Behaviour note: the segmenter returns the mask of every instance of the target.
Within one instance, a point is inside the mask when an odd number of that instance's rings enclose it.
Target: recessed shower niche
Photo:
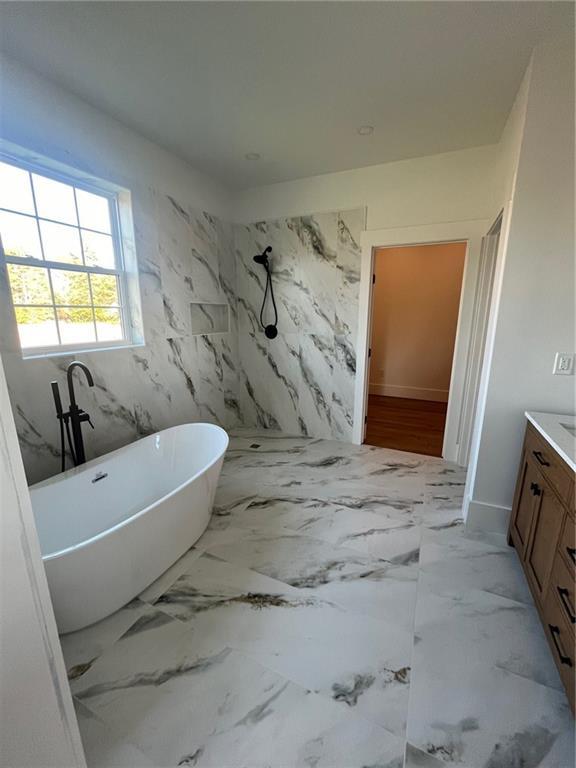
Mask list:
[[[198,302],[192,302],[190,305],[191,333],[194,335],[204,335],[214,333],[225,333],[229,332],[229,304]]]

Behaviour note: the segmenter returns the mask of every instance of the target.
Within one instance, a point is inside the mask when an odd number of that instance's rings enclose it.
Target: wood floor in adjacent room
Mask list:
[[[442,448],[446,416],[447,403],[385,396],[369,395],[368,416],[365,444],[440,457],[442,453]]]

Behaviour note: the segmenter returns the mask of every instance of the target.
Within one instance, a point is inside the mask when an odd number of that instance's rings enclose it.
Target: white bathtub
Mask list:
[[[201,535],[208,524],[228,439],[226,432],[218,426],[198,423],[181,425],[157,433],[31,487],[31,496],[43,558],[59,631],[65,633],[87,626],[112,613],[130,601],[172,565]]]

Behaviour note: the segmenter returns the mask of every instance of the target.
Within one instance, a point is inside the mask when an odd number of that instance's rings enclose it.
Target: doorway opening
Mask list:
[[[467,242],[447,242],[426,244],[375,248],[373,260],[374,283],[373,288],[365,443],[382,447],[441,457],[443,452],[444,437],[467,249]]]

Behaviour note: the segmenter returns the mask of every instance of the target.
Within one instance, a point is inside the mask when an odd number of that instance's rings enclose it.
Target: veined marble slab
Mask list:
[[[246,425],[275,428],[310,436],[349,440],[352,433],[360,263],[360,234],[364,226],[365,212],[360,210],[317,214],[234,226],[235,244],[238,261],[239,344],[241,364],[240,391],[241,405]],[[272,246],[270,262],[278,309],[278,337],[271,341],[263,335],[259,319],[265,284],[265,273],[252,259],[267,246]],[[272,320],[268,307],[265,322]]]
[[[402,765],[403,741],[373,724],[344,710],[341,706],[292,683],[244,655],[225,646],[208,648],[197,642],[194,630],[166,616],[166,621],[140,628],[124,638],[73,687],[76,698],[105,723],[113,723],[116,730],[121,729],[138,748],[157,765],[266,766],[278,761],[290,765],[349,766],[359,759],[364,764]]]
[[[133,206],[145,345],[87,352],[80,355],[93,373],[95,386],[89,389],[83,378],[76,378],[77,401],[90,415],[96,428],[85,435],[87,458],[101,455],[163,428],[191,421],[210,421],[229,429],[242,423],[239,395],[238,325],[235,259],[231,227],[204,212],[193,209],[184,201],[148,188],[134,193]],[[23,360],[21,354],[3,337],[0,341],[28,482],[34,483],[58,472],[60,468],[58,425],[50,396],[50,381],[57,380],[66,389],[66,367],[78,354]],[[230,318],[225,333],[193,335],[191,302],[227,305]],[[7,283],[0,276],[0,303],[10,302]],[[0,328],[0,336],[10,336],[10,329]]]
[[[298,589],[245,568],[228,563],[207,554],[198,560],[160,597],[155,606],[170,615],[189,624],[200,641],[208,647],[216,647],[224,636],[229,645],[304,687],[359,713],[398,736],[404,734],[409,687],[412,634],[406,629],[366,617],[359,621],[351,621],[353,614],[312,591]]]
[[[504,538],[466,530],[460,514],[464,471],[444,461],[324,440],[247,430],[232,438],[209,529],[193,548],[130,606],[104,622],[64,639],[68,660],[76,665],[71,683],[90,766],[194,765],[235,768],[300,766],[422,768],[456,765],[466,768],[564,768],[573,765],[573,721],[523,575]],[[419,558],[409,556],[418,546]]]

